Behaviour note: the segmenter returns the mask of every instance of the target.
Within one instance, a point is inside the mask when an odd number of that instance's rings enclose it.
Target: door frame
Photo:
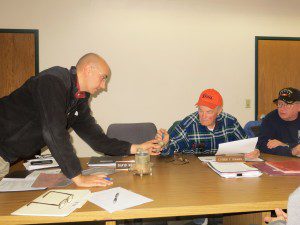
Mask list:
[[[283,37],[265,36],[255,36],[255,120],[256,120],[260,119],[258,117],[258,42],[261,40],[280,40],[287,41],[285,40],[292,41],[300,41],[300,37]]]
[[[34,34],[35,44],[35,75],[39,73],[39,30],[37,29],[4,29],[0,28],[0,33],[30,33]]]

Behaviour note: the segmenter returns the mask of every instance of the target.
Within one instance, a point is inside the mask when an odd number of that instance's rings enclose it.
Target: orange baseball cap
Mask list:
[[[197,101],[196,106],[206,106],[212,109],[216,108],[217,106],[221,106],[223,105],[223,101],[222,97],[219,92],[214,89],[206,89],[200,94],[198,102]]]

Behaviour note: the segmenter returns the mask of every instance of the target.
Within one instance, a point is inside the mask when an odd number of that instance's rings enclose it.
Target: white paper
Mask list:
[[[215,162],[216,161],[216,157],[214,156],[199,156],[198,159],[202,162]]]
[[[99,206],[107,211],[111,213],[139,205],[149,202],[153,201],[153,200],[125,189],[120,187],[115,187],[117,188],[113,188],[106,190],[102,191],[93,193],[90,198],[89,201]],[[119,193],[117,199],[114,204],[114,200],[115,198],[117,193]]]
[[[64,206],[60,209],[58,206],[52,205],[37,204],[33,203],[28,205],[28,204],[25,205],[14,212],[13,211],[12,215],[39,216],[56,216],[60,217],[67,216],[77,208],[81,208],[83,204],[87,201],[90,196],[91,192],[88,190],[77,190],[63,189],[58,190],[51,190],[53,191],[57,191],[65,193],[73,194],[72,201]],[[33,200],[36,202],[42,202],[46,203],[57,204],[66,198],[66,195],[57,193],[51,193],[44,197],[46,193]]]
[[[35,188],[31,187],[31,186],[35,180],[33,179],[14,178],[3,178],[0,182],[0,192],[6,192],[23,191],[40,190],[47,189],[45,188]]]
[[[209,162],[208,165],[211,169],[221,176],[227,178],[233,178],[252,177],[257,177],[261,175],[263,174],[256,168],[250,167],[243,163],[237,162],[230,163],[226,162],[225,163],[221,162]]]
[[[219,144],[219,148],[216,154],[217,155],[232,154],[249,153],[255,150],[256,145],[258,140],[258,136],[254,138],[244,139],[230,142]]]

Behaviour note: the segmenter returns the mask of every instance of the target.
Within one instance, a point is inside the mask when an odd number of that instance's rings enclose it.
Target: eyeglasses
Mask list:
[[[101,75],[102,81],[106,82],[108,79],[108,75]]]
[[[170,161],[170,158],[168,162],[167,160],[167,163],[172,163],[176,165],[183,165],[189,163],[189,160],[186,158],[182,156],[184,155],[180,154],[177,154],[173,156],[173,159],[172,157]]]
[[[96,67],[92,67],[92,69],[96,71],[97,74],[101,77],[102,81],[105,81],[105,83],[108,79],[108,75],[101,73]]]
[[[278,103],[277,106],[277,108],[288,108],[288,109],[293,107],[294,104],[290,104]]]
[[[67,195],[67,197],[57,204],[52,203],[38,202],[33,201],[28,203],[27,206],[28,206],[33,203],[38,204],[48,205],[53,206],[58,206],[59,209],[63,208],[66,204],[71,202],[73,198],[74,195],[72,194],[62,192],[54,191],[50,191],[48,192],[44,195],[41,197],[44,198],[51,193],[54,193]]]

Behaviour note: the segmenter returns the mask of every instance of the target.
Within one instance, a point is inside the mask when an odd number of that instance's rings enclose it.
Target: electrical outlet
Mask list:
[[[246,99],[245,104],[245,108],[251,108],[251,100],[250,99]]]

